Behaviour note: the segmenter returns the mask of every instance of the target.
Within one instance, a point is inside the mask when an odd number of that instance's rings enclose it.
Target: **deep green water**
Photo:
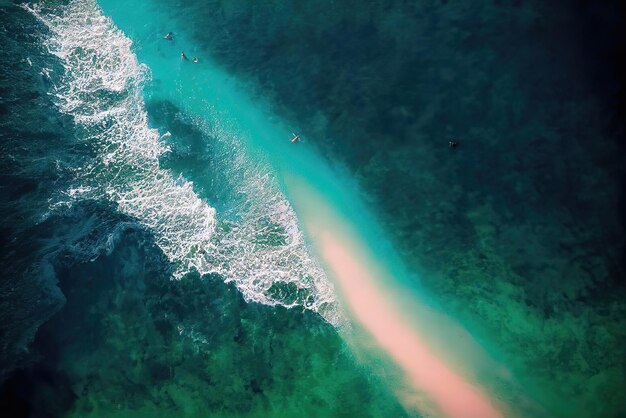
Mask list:
[[[527,378],[527,388],[559,415],[571,416],[617,415],[625,406],[617,394],[624,386],[624,294],[622,197],[623,183],[623,127],[620,122],[618,67],[614,66],[619,8],[608,3],[592,5],[580,2],[522,3],[462,2],[372,2],[365,6],[352,2],[281,5],[270,3],[248,8],[245,2],[224,4],[213,2],[196,7],[189,1],[167,9],[226,70],[240,75],[264,98],[273,98],[275,109],[311,138],[324,154],[343,162],[369,194],[388,232],[423,282],[456,315],[487,342],[493,342],[514,370]],[[458,139],[462,146],[454,154],[446,147],[448,138]]]
[[[404,410],[380,380],[358,362],[334,328],[313,310],[269,306],[245,300],[232,282],[226,285],[219,274],[187,274],[179,281],[170,279],[178,268],[162,254],[169,241],[154,242],[147,224],[119,213],[129,212],[148,224],[153,208],[145,212],[120,200],[109,205],[95,194],[69,201],[63,196],[79,188],[72,176],[95,190],[100,181],[122,194],[124,190],[101,164],[101,148],[116,149],[116,129],[125,130],[127,118],[103,119],[107,135],[100,135],[99,126],[81,122],[81,117],[103,108],[91,106],[82,94],[62,87],[67,78],[20,71],[15,95],[29,93],[18,89],[41,80],[41,88],[35,96],[44,102],[49,92],[59,92],[60,101],[51,100],[35,110],[48,116],[60,139],[76,145],[75,164],[68,169],[67,183],[49,185],[44,196],[26,192],[24,205],[10,208],[18,219],[29,210],[42,209],[25,225],[7,222],[7,230],[26,241],[9,243],[25,253],[24,279],[7,277],[7,295],[21,292],[33,302],[3,298],[6,313],[22,319],[23,324],[9,317],[2,323],[15,347],[5,346],[2,403],[12,416],[320,416],[405,416]],[[210,149],[212,136],[185,117],[175,104],[155,94],[146,102],[152,125],[169,134],[171,150],[161,161],[162,166],[198,182],[194,190],[230,216],[232,223],[219,226],[225,229],[236,229],[247,212],[235,209],[245,205],[238,193],[223,186],[234,179],[220,179],[219,149]],[[266,292],[286,304],[306,304],[310,294],[292,284],[278,281]],[[259,250],[281,246],[286,237],[282,226],[265,225],[262,229],[252,225],[255,240],[262,241]],[[24,9],[13,7],[10,12],[24,21],[21,27],[34,27],[34,45],[56,36],[55,25],[48,31]],[[55,139],[45,124],[28,136],[18,131],[12,139],[21,141],[25,153],[34,151],[39,139]],[[127,181],[143,193],[145,182],[135,182],[135,162],[109,155],[113,167],[125,172]],[[180,181],[167,182],[161,177],[148,178],[148,185],[162,187],[177,198],[189,197]],[[74,54],[81,60],[84,49],[71,51],[65,71],[71,83],[93,82],[74,69]],[[185,229],[176,224],[179,209],[160,204],[156,210],[167,211],[174,238]],[[98,10],[90,5],[71,10],[69,17],[96,18]],[[117,105],[132,90],[101,99],[99,106]],[[19,159],[31,170],[46,168],[45,162],[27,165],[32,154]],[[86,165],[94,175],[81,176],[71,170]],[[38,70],[56,64],[55,58],[46,55]],[[66,154],[49,147],[51,163]],[[78,108],[63,108],[69,97],[83,104]],[[75,118],[64,126],[65,117],[56,110],[59,106]],[[50,289],[34,290],[40,275]],[[24,348],[41,322],[29,354]],[[289,267],[297,272],[298,252],[289,253],[294,265]],[[71,34],[66,31],[53,39],[74,44],[62,37]],[[29,63],[23,61],[15,63],[20,70]],[[60,15],[58,5],[49,15]],[[228,259],[229,267],[237,268],[235,261]],[[62,74],[63,69],[56,65],[52,70]],[[47,308],[40,293],[50,300]],[[194,217],[182,220],[193,225]],[[240,188],[245,181],[235,177]],[[46,44],[57,52],[57,44]],[[56,83],[56,91],[45,83]],[[115,61],[116,55],[102,55]]]
[[[288,210],[280,173],[296,170],[320,181],[336,172],[345,194],[328,191],[330,200],[352,215],[355,225],[375,225],[363,232],[385,263],[398,254],[411,286],[460,323],[515,377],[505,384],[486,374],[482,380],[498,399],[533,399],[552,417],[619,417],[624,415],[626,318],[623,222],[624,136],[621,106],[619,7],[611,2],[352,2],[140,1],[131,8],[118,0],[68,9],[50,1],[37,14],[62,17],[49,28],[22,7],[2,4],[2,290],[2,402],[16,416],[404,416],[404,411],[382,375],[386,359],[356,358],[334,326],[347,321],[303,241],[293,238],[294,214]],[[304,136],[298,148],[285,148],[293,130]],[[99,12],[111,17],[120,33],[98,20]],[[197,64],[178,58],[181,51],[200,60]],[[458,149],[447,148],[451,137],[461,142]],[[174,41],[161,39],[170,30]]]

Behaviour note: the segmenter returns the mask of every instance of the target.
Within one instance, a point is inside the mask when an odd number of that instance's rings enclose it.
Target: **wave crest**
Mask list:
[[[331,284],[307,249],[294,212],[268,168],[251,162],[244,152],[233,152],[232,135],[221,135],[222,140],[227,141],[230,157],[224,170],[231,170],[240,183],[234,186],[245,199],[235,210],[237,216],[218,220],[216,211],[194,192],[192,183],[160,167],[159,158],[169,150],[158,131],[150,128],[142,94],[143,86],[150,76],[149,69],[138,62],[131,48],[133,43],[102,12],[94,0],[76,1],[51,9],[37,4],[23,6],[48,27],[49,33],[44,42],[50,52],[61,59],[65,70],[63,74],[50,74],[55,99],[60,111],[73,117],[80,140],[90,143],[93,154],[86,165],[75,172],[76,184],[65,193],[67,204],[79,199],[104,199],[114,202],[120,212],[131,216],[154,234],[156,243],[174,266],[177,279],[194,269],[202,274],[215,273],[235,283],[248,301],[289,306],[301,306],[318,312],[333,324],[338,325],[342,320]]]

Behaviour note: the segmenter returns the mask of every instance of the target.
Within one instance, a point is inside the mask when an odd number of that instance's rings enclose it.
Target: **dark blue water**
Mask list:
[[[58,184],[63,182],[63,175],[57,168],[56,161],[67,164],[72,160],[74,143],[71,138],[71,121],[58,115],[46,94],[48,88],[44,78],[28,64],[25,57],[31,57],[31,61],[53,67],[55,63],[39,44],[36,34],[37,25],[27,13],[16,7],[3,5],[0,16],[2,20],[2,57],[0,113],[2,118],[1,140],[2,178],[1,198],[2,224],[2,276],[1,287],[2,375],[13,368],[20,359],[25,357],[37,327],[62,305],[63,297],[55,286],[55,278],[45,258],[46,252],[41,238],[47,232],[36,225],[48,210],[48,199]]]
[[[624,238],[624,60],[623,7],[616,2],[458,2],[346,1],[302,3],[196,2],[161,2],[159,14],[202,58],[211,59],[305,138],[305,143],[333,164],[341,166],[362,190],[389,240],[423,287],[515,375],[525,394],[546,409],[547,416],[618,417],[626,413],[623,397],[625,383],[626,256]],[[218,212],[218,232],[227,238],[232,228],[254,233],[253,245],[233,244],[235,249],[265,248],[266,261],[291,238],[272,216],[260,217],[243,187],[248,171],[225,170],[234,155],[224,144],[224,126],[201,124],[177,102],[168,80],[154,79],[145,91],[145,127],[171,149],[152,159],[106,159],[104,151],[119,146],[106,133],[120,121],[104,118],[98,127],[74,119],[83,109],[62,112],[54,93],[63,79],[63,60],[44,46],[51,31],[23,7],[0,3],[0,267],[0,371],[2,404],[13,416],[112,415],[269,416],[400,416],[406,412],[387,388],[355,359],[319,307],[317,285],[286,279],[246,288],[247,259],[220,252],[221,274],[198,274],[179,267],[186,260],[215,260],[192,249],[181,258],[175,250],[198,236],[185,234],[179,225],[200,225],[173,206],[126,204],[154,184],[182,199],[200,199]],[[135,89],[111,90],[95,98],[114,104],[134,95]],[[136,168],[137,161],[158,166],[159,183]],[[280,304],[314,307],[290,309],[251,302],[251,295]],[[138,33],[130,16],[122,28],[133,41]],[[82,197],[77,191],[77,184],[93,188]],[[116,169],[131,180],[117,182]],[[169,280],[183,270],[182,281]]]

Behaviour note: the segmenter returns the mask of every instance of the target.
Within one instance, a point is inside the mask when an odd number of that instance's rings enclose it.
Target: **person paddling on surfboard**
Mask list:
[[[294,133],[292,133],[293,137],[291,140],[291,143],[294,143],[299,140],[300,136],[301,135],[297,135]]]

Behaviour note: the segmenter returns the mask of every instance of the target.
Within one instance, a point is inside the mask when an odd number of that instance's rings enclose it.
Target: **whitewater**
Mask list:
[[[77,128],[79,139],[90,145],[95,155],[83,166],[74,170],[75,184],[51,202],[51,210],[61,210],[79,200],[90,199],[110,201],[117,205],[119,211],[130,216],[154,235],[156,243],[174,266],[173,276],[178,279],[193,270],[201,274],[218,274],[227,282],[233,281],[247,300],[272,305],[298,306],[318,312],[331,324],[340,325],[343,321],[330,281],[307,249],[293,210],[264,165],[249,158],[239,143],[241,138],[225,129],[213,127],[210,133],[220,141],[222,168],[236,183],[230,185],[243,197],[237,206],[221,216],[211,204],[194,193],[194,184],[182,176],[162,168],[159,160],[171,150],[165,142],[169,134],[150,127],[142,90],[152,77],[147,66],[139,63],[132,49],[132,42],[104,15],[95,1],[71,1],[65,6],[49,7],[45,4],[23,5],[50,30],[43,42],[50,52],[62,61],[64,74],[47,73],[54,88],[48,93],[53,95],[60,111],[71,116]],[[272,285],[291,283],[304,292],[305,297],[273,297]],[[259,238],[270,234],[280,235],[279,244]]]
[[[60,111],[73,117],[81,140],[91,144],[94,154],[89,163],[75,173],[75,184],[50,206],[54,209],[81,199],[108,200],[153,234],[157,244],[174,266],[175,279],[193,271],[218,274],[227,281],[234,282],[247,301],[309,309],[322,315],[328,322],[338,327],[351,321],[358,324],[403,374],[404,381],[390,383],[407,408],[431,415],[470,418],[514,416],[502,398],[512,399],[512,394],[493,393],[492,385],[484,385],[484,376],[509,384],[508,371],[484,353],[468,332],[432,305],[388,243],[354,184],[315,153],[306,143],[290,145],[290,131],[259,104],[248,98],[235,81],[204,58],[197,65],[179,58],[180,50],[162,39],[163,27],[155,27],[168,19],[145,0],[115,17],[115,25],[94,0],[88,0],[50,8],[40,5],[25,6],[49,28],[49,35],[43,40],[50,52],[60,58],[65,68],[64,74],[50,73],[54,96]],[[222,186],[233,190],[235,196],[228,202],[210,202],[199,194],[195,185],[180,174],[163,168],[160,162],[170,151],[171,134],[150,127],[144,96],[149,83],[153,94],[180,107],[197,128],[215,141],[214,160],[228,179]],[[292,284],[303,297],[285,298],[273,291],[280,284]],[[177,33],[177,46],[194,53],[193,43]],[[113,0],[101,2],[105,9],[126,6]],[[149,15],[152,23],[133,27]],[[140,64],[136,54],[151,67]],[[133,46],[130,38],[143,42]]]

